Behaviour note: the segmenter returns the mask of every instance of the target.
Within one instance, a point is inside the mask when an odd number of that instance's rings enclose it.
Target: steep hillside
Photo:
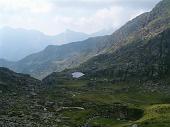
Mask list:
[[[136,79],[140,78],[151,79],[155,78],[156,79],[165,77],[169,75],[170,69],[169,71],[170,63],[170,29],[168,29],[156,36],[148,40],[144,40],[142,41],[140,40],[136,42],[136,41],[121,48],[115,52],[114,53],[104,54],[95,57],[83,64],[79,67],[79,71],[83,71],[85,73],[89,73],[89,75],[91,71],[92,75],[91,76],[93,75],[101,77],[106,76],[106,78],[111,78],[117,80],[124,80],[129,79],[130,81],[130,77],[132,77]]]
[[[132,20],[126,24],[114,33],[112,34],[112,38],[114,42],[116,41],[117,43],[113,43],[112,48],[108,51],[112,52],[116,50],[118,45],[125,45],[127,44],[135,41],[148,39],[153,37],[163,31],[170,26],[170,1],[168,0],[163,0],[155,6],[151,12],[147,12],[143,14]]]
[[[0,29],[0,58],[3,58],[8,60],[15,61],[19,60],[30,54],[40,51],[46,47],[47,45],[55,43],[55,40],[51,37],[44,34],[38,31],[21,29],[14,29],[9,27],[5,27]]]

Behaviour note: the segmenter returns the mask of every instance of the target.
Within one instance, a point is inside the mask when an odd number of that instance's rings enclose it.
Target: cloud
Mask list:
[[[87,17],[82,17],[84,16],[75,19],[71,17],[56,17],[55,21],[62,25],[62,27],[66,27],[70,29],[81,31],[82,30],[85,32],[90,33],[100,30],[104,28],[107,28],[112,27],[116,29],[125,23],[130,19],[131,19],[140,14],[144,12],[144,10],[133,10],[125,11],[123,7],[120,7],[114,6],[110,8],[105,8],[97,11],[96,13],[92,15]]]
[[[119,27],[129,20],[142,13],[151,9],[159,0],[0,0],[0,26],[3,26],[20,27],[28,29],[36,29],[44,32],[48,34],[54,34],[62,32],[66,29],[70,29],[83,32],[90,33],[106,28],[111,27],[115,28],[115,29]]]
[[[52,4],[51,3],[46,1],[46,2],[43,0],[34,0],[36,1],[30,0],[0,0],[0,7],[1,13],[3,12],[5,14],[24,13],[22,12],[26,13],[24,12],[33,13],[43,13],[50,12],[52,7]]]

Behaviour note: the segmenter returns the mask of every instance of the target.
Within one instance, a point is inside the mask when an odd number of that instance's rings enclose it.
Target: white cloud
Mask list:
[[[52,8],[52,4],[50,2],[42,0],[0,0],[0,6],[1,14],[2,12],[7,14],[10,13],[22,13],[28,11],[26,12],[33,13],[43,13],[50,12]]]
[[[132,18],[133,18],[140,14],[144,12],[145,11],[138,9],[140,10],[134,10],[124,11],[126,10],[122,7],[121,7],[114,6],[110,8],[106,8],[99,10],[94,14],[89,16],[83,17],[74,18],[70,17],[66,17],[60,16],[62,17],[56,17],[55,19],[56,23],[60,24],[60,27],[63,27],[79,31],[83,31],[87,33],[91,33],[95,32],[104,28],[108,28],[111,27],[115,28],[115,29],[119,27],[125,23]]]

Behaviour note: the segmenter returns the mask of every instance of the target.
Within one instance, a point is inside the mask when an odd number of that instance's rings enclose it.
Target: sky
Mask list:
[[[160,0],[0,0],[0,27],[8,26],[14,28],[34,29],[45,33],[51,35],[57,34],[69,29],[76,31],[87,33],[89,34],[104,29],[112,28],[117,29],[125,23],[140,14],[151,10]]]

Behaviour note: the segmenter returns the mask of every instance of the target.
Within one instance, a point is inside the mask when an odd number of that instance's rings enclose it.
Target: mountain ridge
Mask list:
[[[21,28],[16,28],[16,29],[9,27],[2,27],[0,30],[0,53],[0,58],[3,58],[12,61],[17,61],[21,59],[30,54],[38,52],[44,49],[46,46],[51,45],[60,45],[65,44],[71,42],[84,40],[92,36],[81,32],[76,32],[71,30],[67,30],[59,34],[55,35],[47,35],[39,31],[35,30],[29,30]],[[17,53],[20,52],[20,54]]]

